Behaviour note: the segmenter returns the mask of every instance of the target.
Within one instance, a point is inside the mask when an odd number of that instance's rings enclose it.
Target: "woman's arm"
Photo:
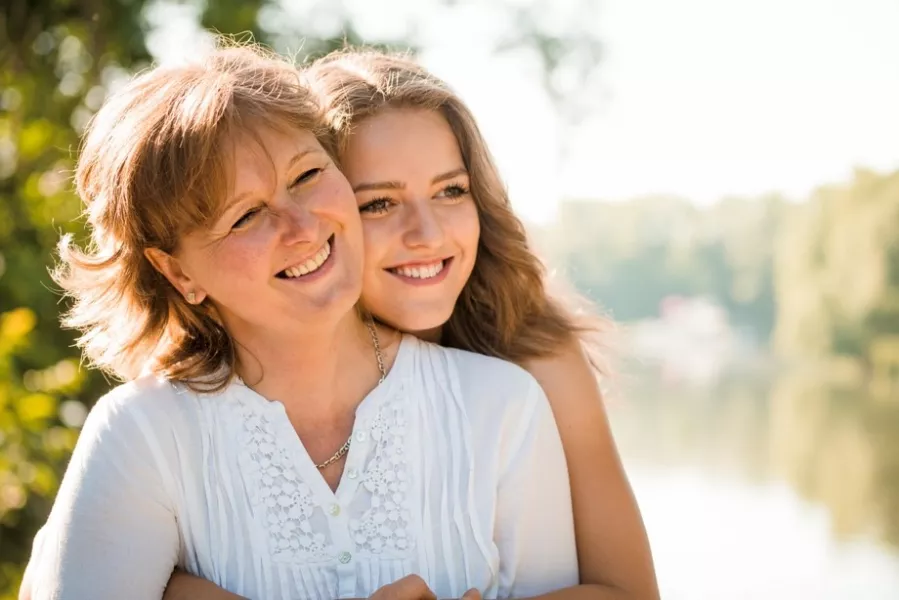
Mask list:
[[[579,343],[575,341],[550,358],[532,361],[524,366],[540,383],[547,396],[560,433],[568,467],[571,487],[580,577],[581,586],[551,594],[541,598],[558,600],[583,598],[633,600],[657,600],[659,594],[649,544],[641,516],[620,460],[612,435],[595,373]]]
[[[21,596],[32,600],[111,599],[158,600],[176,563],[179,551],[179,535],[172,503],[159,468],[160,449],[153,435],[153,427],[166,425],[150,423],[107,396],[97,403],[85,423],[48,520],[36,541]]]

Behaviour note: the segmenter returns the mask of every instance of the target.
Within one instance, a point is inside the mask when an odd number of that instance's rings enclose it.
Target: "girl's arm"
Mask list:
[[[561,436],[570,478],[581,586],[546,596],[555,600],[583,598],[634,600],[656,600],[659,595],[648,539],[638,507],[623,468],[613,439],[596,376],[579,342],[575,340],[551,357],[532,361],[523,365],[540,383],[547,396]]]

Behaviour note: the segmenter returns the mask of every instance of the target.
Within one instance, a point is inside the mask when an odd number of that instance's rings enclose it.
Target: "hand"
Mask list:
[[[424,580],[419,575],[409,575],[391,584],[386,585],[376,590],[369,600],[437,600],[435,595],[428,587]],[[481,593],[476,588],[472,588],[463,594],[461,600],[482,600]]]
[[[389,584],[383,586],[374,592],[369,600],[437,600],[435,595],[428,587],[424,580],[419,575],[409,575]]]
[[[482,600],[482,596],[479,590],[474,587],[463,594],[461,600]]]

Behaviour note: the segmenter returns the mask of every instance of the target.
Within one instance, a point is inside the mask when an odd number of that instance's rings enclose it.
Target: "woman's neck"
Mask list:
[[[336,324],[305,328],[302,336],[273,333],[241,337],[238,347],[238,371],[245,383],[267,399],[282,402],[290,415],[299,415],[311,422],[325,422],[353,411],[368,391],[376,385],[380,376],[371,336],[366,324],[352,311]]]

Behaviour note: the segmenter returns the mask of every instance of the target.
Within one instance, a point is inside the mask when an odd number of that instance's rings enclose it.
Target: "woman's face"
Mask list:
[[[469,179],[455,135],[442,115],[434,111],[410,109],[387,109],[358,123],[350,137],[343,158],[343,169],[354,190],[362,219],[365,244],[365,263],[362,299],[365,307],[380,319],[401,330],[427,335],[436,333],[449,318],[475,263],[480,230],[477,210],[469,190]]]
[[[175,269],[180,269],[182,294],[196,293],[195,302],[208,297],[231,334],[240,339],[242,334],[251,336],[266,331],[277,336],[335,322],[348,313],[359,298],[362,283],[363,249],[361,224],[351,187],[312,133],[304,131],[287,133],[264,131],[260,134],[261,145],[251,137],[235,143],[233,195],[225,201],[222,213],[211,226],[185,236],[174,255]]]

